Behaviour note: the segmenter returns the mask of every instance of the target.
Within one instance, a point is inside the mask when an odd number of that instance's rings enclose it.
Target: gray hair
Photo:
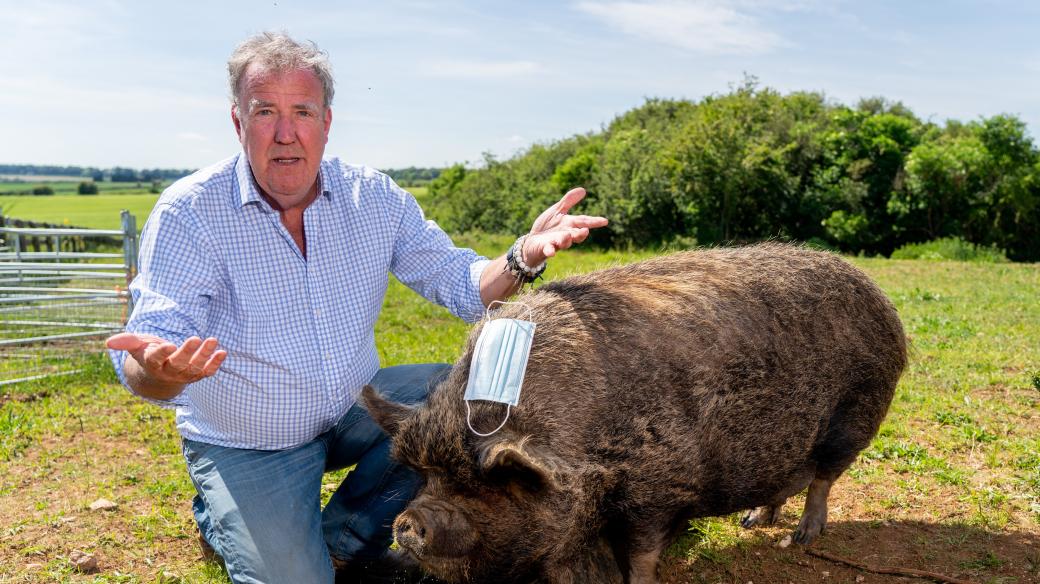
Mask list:
[[[283,32],[264,31],[247,39],[237,46],[228,61],[229,82],[232,102],[239,108],[238,97],[239,85],[246,70],[250,65],[256,65],[261,71],[283,73],[301,70],[311,70],[323,85],[324,104],[326,108],[331,105],[334,93],[334,81],[327,53],[318,48],[314,42],[303,44],[296,41]]]

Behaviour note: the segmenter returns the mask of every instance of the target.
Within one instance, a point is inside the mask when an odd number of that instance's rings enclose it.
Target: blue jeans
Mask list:
[[[392,540],[392,521],[416,494],[422,480],[415,472],[390,458],[390,439],[359,404],[352,407],[330,431],[303,445],[279,452],[237,449],[184,440],[183,449],[190,475],[198,493],[193,504],[195,517],[204,538],[223,559],[230,578],[237,583],[334,583],[334,572],[329,554],[346,561],[371,559],[385,552]],[[370,383],[390,400],[402,403],[423,402],[429,391],[451,368],[443,363],[383,368]],[[322,511],[320,495],[323,473],[355,465]]]

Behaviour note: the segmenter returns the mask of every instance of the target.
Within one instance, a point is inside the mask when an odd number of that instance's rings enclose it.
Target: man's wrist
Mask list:
[[[519,237],[510,248],[506,255],[507,269],[516,277],[526,283],[532,282],[542,275],[547,266],[547,262],[543,260],[538,266],[531,266],[525,261],[523,248],[529,233]]]
[[[136,394],[153,399],[168,400],[173,398],[182,393],[187,384],[183,383],[158,380],[153,376],[138,362],[132,356],[128,355],[123,368],[127,383]]]

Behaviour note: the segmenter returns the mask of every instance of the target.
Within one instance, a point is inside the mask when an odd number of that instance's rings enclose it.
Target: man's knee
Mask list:
[[[196,520],[205,539],[223,559],[229,574],[234,582],[333,582],[333,573],[320,525],[320,487],[324,461],[324,447],[316,441],[288,451],[249,451],[185,441],[184,447],[189,472],[198,494],[193,506]]]
[[[384,368],[379,370],[369,383],[389,400],[401,403],[410,404],[424,401],[433,388],[443,380],[451,370],[451,364],[411,364]]]

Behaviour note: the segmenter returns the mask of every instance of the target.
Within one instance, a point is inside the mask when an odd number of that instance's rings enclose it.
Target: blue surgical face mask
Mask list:
[[[480,436],[489,436],[502,428],[508,419],[510,408],[518,403],[536,326],[534,322],[508,318],[490,319],[490,313],[479,336],[471,359],[468,382],[464,398],[467,410],[467,423],[471,431]],[[485,400],[507,404],[506,419],[494,430],[485,434],[476,431],[470,421],[470,400]]]

